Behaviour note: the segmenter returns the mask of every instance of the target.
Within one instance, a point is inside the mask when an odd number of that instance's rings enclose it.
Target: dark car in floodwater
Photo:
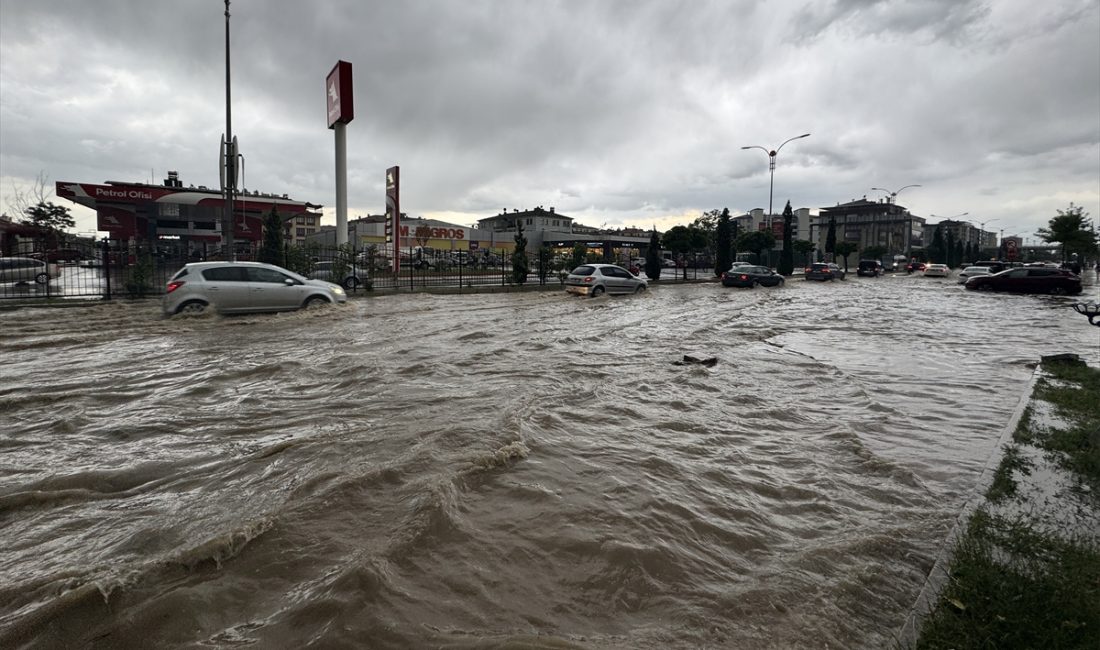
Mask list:
[[[882,275],[884,271],[883,265],[877,260],[859,260],[857,271],[857,276],[863,276],[876,277]]]
[[[844,279],[846,272],[833,263],[814,263],[804,269],[804,276],[806,280],[830,281],[837,279]]]
[[[1069,270],[1045,267],[1021,267],[1010,269],[989,275],[981,275],[969,278],[965,284],[967,290],[1064,295],[1073,295],[1080,294],[1082,290],[1081,278]]]
[[[783,276],[764,266],[742,265],[724,272],[721,277],[722,285],[726,287],[735,287],[752,288],[759,285],[772,287],[782,285],[785,281]]]

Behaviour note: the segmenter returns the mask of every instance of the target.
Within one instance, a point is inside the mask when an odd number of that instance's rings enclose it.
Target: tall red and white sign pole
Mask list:
[[[397,274],[400,269],[400,173],[399,166],[394,166],[386,170],[386,223],[385,227],[387,251],[391,256],[393,273]]]
[[[347,243],[348,236],[347,227],[347,180],[346,157],[346,126],[354,117],[351,63],[339,61],[326,78],[327,118],[329,128],[334,130],[335,136],[336,206],[336,245],[343,245]]]

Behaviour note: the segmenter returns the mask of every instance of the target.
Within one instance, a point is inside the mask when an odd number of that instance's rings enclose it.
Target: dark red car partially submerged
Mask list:
[[[989,291],[1000,291],[1020,293],[1039,293],[1059,295],[1073,295],[1080,294],[1082,290],[1081,278],[1068,270],[1042,267],[1021,267],[1010,269],[989,275],[975,276],[968,279],[964,285],[968,290]]]

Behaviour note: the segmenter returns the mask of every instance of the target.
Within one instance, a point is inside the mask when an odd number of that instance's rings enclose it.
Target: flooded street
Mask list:
[[[1098,296],[1094,283],[1079,297],[1020,296],[967,292],[953,280],[912,277],[855,278],[824,284],[793,279],[777,289],[727,290],[716,283],[658,286],[637,297],[570,298],[560,291],[462,295],[386,294],[319,311],[231,318],[159,316],[159,303],[122,301],[65,309],[33,308],[0,312],[0,647],[318,647],[775,648],[888,648],[953,523],[1042,355],[1071,351],[1100,364],[1100,331],[1069,306]],[[716,366],[674,365],[686,353],[717,357]]]

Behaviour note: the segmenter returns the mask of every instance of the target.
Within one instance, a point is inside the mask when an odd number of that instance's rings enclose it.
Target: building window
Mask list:
[[[314,217],[306,217],[306,225],[310,225],[310,226],[314,225]]]
[[[531,218],[527,218],[526,221],[526,225],[530,226],[533,222],[533,219]]]
[[[300,237],[306,236],[305,235],[305,228],[300,227],[296,229],[296,235]]]

